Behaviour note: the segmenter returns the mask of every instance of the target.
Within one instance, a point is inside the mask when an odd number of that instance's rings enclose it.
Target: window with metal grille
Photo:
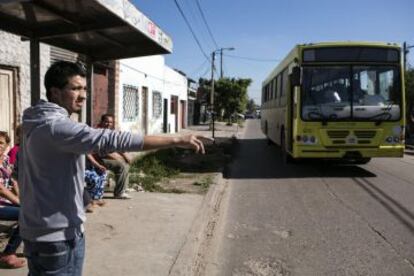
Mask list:
[[[139,113],[139,98],[138,87],[130,85],[123,85],[123,121],[133,121],[137,120]]]
[[[161,116],[162,112],[162,100],[161,93],[157,91],[153,91],[153,116],[154,118],[158,118]]]

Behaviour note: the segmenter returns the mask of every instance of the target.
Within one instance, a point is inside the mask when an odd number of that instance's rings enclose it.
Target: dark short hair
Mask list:
[[[106,118],[110,117],[114,119],[114,115],[109,113],[105,113],[107,114],[103,114],[101,117],[101,122],[103,122]]]
[[[50,88],[54,87],[61,89],[65,87],[68,83],[69,78],[73,77],[78,75],[85,78],[86,74],[85,66],[79,63],[76,63],[64,61],[58,61],[53,63],[47,71],[45,75],[44,83],[46,90],[46,96],[49,101],[51,95]]]
[[[7,132],[3,131],[0,131],[0,137],[6,138],[5,139],[6,143],[9,144],[10,142],[11,141],[9,136]]]
[[[21,124],[18,124],[15,129],[16,136],[20,137],[21,136],[20,133],[21,135],[22,125]]]

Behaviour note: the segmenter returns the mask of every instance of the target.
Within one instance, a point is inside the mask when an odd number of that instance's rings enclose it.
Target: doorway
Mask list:
[[[148,88],[143,86],[142,89],[142,123],[141,123],[143,130],[142,128],[142,132],[144,135],[148,134]]]
[[[12,140],[11,143],[14,143],[14,138],[15,116],[15,107],[13,94],[14,88],[14,71],[5,69],[0,69],[0,129],[2,131],[6,131]]]
[[[163,102],[163,131],[164,133],[168,133],[168,99],[165,99],[164,97]]]
[[[186,101],[182,100],[180,100],[180,108],[181,126],[179,127],[183,128],[186,128]]]

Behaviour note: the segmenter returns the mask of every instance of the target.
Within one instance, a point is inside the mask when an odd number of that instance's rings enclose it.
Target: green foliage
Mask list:
[[[198,186],[199,186],[205,191],[207,191],[209,187],[213,182],[212,177],[210,176],[206,176],[208,177],[205,177],[200,180],[193,183],[193,185]]]
[[[414,101],[414,68],[411,68],[407,70],[405,74],[405,84],[407,109],[407,114],[413,113]]]
[[[134,162],[130,169],[131,173],[130,180],[131,183],[140,183],[145,191],[158,192],[165,192],[165,189],[156,184],[164,178],[172,177],[177,175],[181,172],[173,166],[174,160],[176,153],[174,149],[170,149],[166,150],[161,150],[154,153],[149,154],[138,160]]]
[[[245,113],[248,101],[247,89],[253,80],[249,79],[223,78],[215,82],[215,101],[215,111],[217,115],[223,119],[228,119],[232,118],[232,115],[236,113]],[[211,82],[210,80],[200,79],[199,82],[199,86],[205,88],[207,90],[210,86]]]
[[[414,68],[411,68],[406,71],[405,76],[405,80],[406,102],[406,107],[407,131],[406,133],[407,137],[411,137],[414,133]]]

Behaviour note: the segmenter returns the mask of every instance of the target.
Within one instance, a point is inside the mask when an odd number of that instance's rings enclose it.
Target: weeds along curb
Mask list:
[[[186,275],[198,275],[199,270],[204,266],[203,258],[205,250],[206,250],[211,239],[217,222],[221,203],[226,187],[226,185],[223,179],[222,173],[217,173],[214,178],[213,184],[211,185],[209,190],[204,198],[200,208],[197,213],[185,241],[171,267],[169,271],[169,275],[175,275],[179,276]]]

